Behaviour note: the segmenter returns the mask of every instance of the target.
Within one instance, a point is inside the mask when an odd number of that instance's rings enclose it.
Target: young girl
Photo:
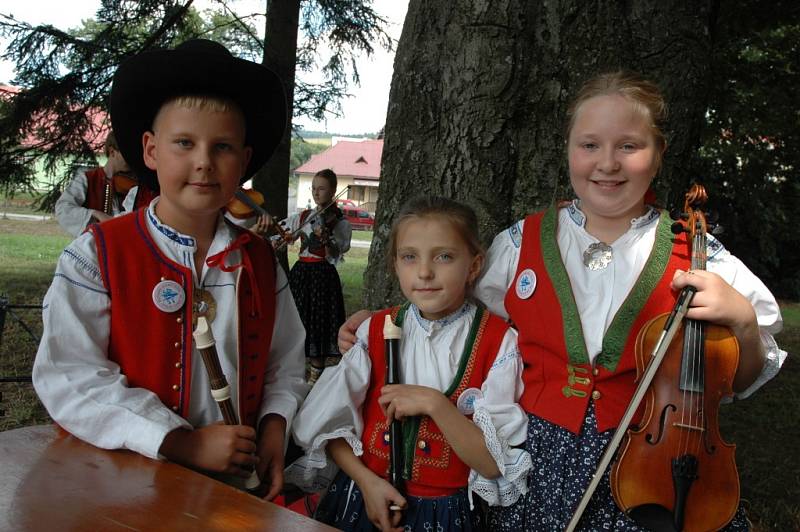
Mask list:
[[[483,261],[474,211],[446,198],[420,198],[409,203],[401,212],[391,232],[388,255],[408,303],[379,312],[357,330],[357,343],[345,354],[338,366],[325,371],[305,402],[293,427],[295,440],[306,450],[306,481],[329,465],[325,451],[341,469],[318,507],[316,518],[345,530],[372,530],[373,524],[383,530],[473,530],[478,524],[468,502],[467,487],[495,504],[512,504],[525,489],[525,476],[531,464],[527,454],[511,447],[524,442],[526,419],[516,401],[521,392],[521,366],[514,332],[505,322],[468,299],[469,288],[479,275]],[[389,442],[388,424],[392,418],[404,421],[404,490],[402,494],[387,481]],[[387,314],[402,331],[399,371],[402,384],[384,386],[385,370],[383,328]],[[399,505],[402,511],[389,511],[389,505]]]
[[[489,520],[494,530],[563,530],[569,521],[635,389],[634,342],[642,323],[653,316],[671,310],[677,291],[690,284],[698,289],[687,317],[730,327],[738,340],[741,352],[733,387],[739,398],[747,397],[777,373],[786,355],[772,340],[782,323],[778,306],[767,288],[714,238],[709,235],[707,271],[689,271],[686,243],[672,245],[669,216],[644,202],[667,145],[661,129],[666,107],[657,87],[634,74],[619,72],[599,76],[584,84],[569,112],[567,151],[571,182],[577,198],[566,206],[531,215],[497,236],[490,250],[487,269],[475,292],[493,311],[512,320],[518,328],[520,348],[525,365],[523,377],[525,388],[520,403],[529,415],[528,438],[525,446],[535,462],[528,479],[529,492],[509,508],[492,508]],[[580,523],[580,530],[645,530],[619,510],[612,499],[607,471]],[[747,522],[741,507],[725,530],[747,530]]]
[[[331,205],[337,186],[337,176],[331,169],[323,169],[312,178],[312,195],[317,207],[288,217],[284,223],[289,234],[300,229],[301,246],[298,260],[292,268],[289,275],[291,290],[306,331],[305,351],[306,357],[306,374],[308,382],[313,384],[326,366],[336,365],[341,357],[336,340],[338,329],[345,319],[344,303],[340,279],[335,266],[344,260],[343,255],[349,250],[352,230],[350,225],[336,205]],[[323,214],[315,215],[324,209]]]
[[[597,76],[584,85],[569,111],[568,156],[571,183],[578,199],[527,217],[496,237],[488,253],[487,266],[474,294],[494,312],[510,319],[518,329],[520,351],[524,361],[522,406],[528,413],[528,436],[525,447],[535,463],[528,477],[528,493],[509,508],[491,508],[489,519],[492,530],[563,530],[568,523],[635,389],[633,345],[641,325],[654,316],[671,310],[677,291],[690,284],[698,288],[687,317],[729,326],[739,341],[740,358],[733,386],[738,398],[747,397],[777,373],[787,354],[778,348],[772,336],[782,328],[779,308],[768,288],[714,238],[709,235],[707,271],[690,271],[686,245],[672,244],[669,217],[645,201],[667,145],[662,129],[666,105],[656,86],[635,74],[619,72]],[[619,510],[612,499],[607,470],[579,525],[581,530],[645,531]],[[364,313],[357,313],[340,330],[340,343],[346,346]],[[747,522],[740,508],[726,530],[747,530]]]

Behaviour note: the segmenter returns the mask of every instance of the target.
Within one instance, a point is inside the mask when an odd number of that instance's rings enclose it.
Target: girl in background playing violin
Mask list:
[[[337,343],[337,331],[345,319],[344,303],[341,284],[336,265],[344,261],[343,255],[349,250],[352,230],[350,225],[333,201],[337,186],[337,176],[331,169],[323,169],[312,178],[312,194],[316,207],[288,217],[282,224],[289,234],[297,234],[300,239],[299,258],[292,268],[289,275],[291,290],[306,331],[305,351],[307,366],[307,380],[313,384],[319,377],[325,367],[337,364],[341,356]]]
[[[525,390],[520,402],[529,414],[527,449],[535,462],[528,479],[529,492],[510,508],[493,508],[489,519],[494,530],[562,530],[569,520],[635,388],[634,342],[638,332],[631,325],[643,317],[643,308],[654,309],[653,301],[664,301],[657,314],[671,310],[677,291],[690,284],[698,289],[687,317],[730,327],[740,345],[740,360],[732,387],[739,398],[747,397],[777,373],[786,355],[773,340],[782,323],[778,305],[766,286],[709,234],[707,271],[689,271],[686,244],[673,246],[667,215],[647,202],[650,185],[660,166],[667,142],[662,132],[666,103],[656,86],[633,73],[618,72],[594,77],[583,86],[569,111],[567,150],[571,183],[577,198],[571,202],[527,217],[496,237],[489,252],[488,267],[477,288],[477,295],[494,311],[509,318],[518,326],[520,349],[526,366],[523,375]],[[581,522],[581,530],[643,530],[615,506],[606,473]],[[748,530],[742,506],[725,530]]]
[[[526,417],[516,401],[521,391],[521,366],[514,330],[468,296],[484,260],[478,235],[476,215],[470,208],[449,199],[424,197],[407,203],[391,230],[388,257],[408,303],[380,312],[358,329],[358,341],[343,357],[338,367],[326,370],[303,405],[293,426],[294,438],[308,453],[293,475],[287,471],[287,481],[300,485],[320,471],[319,480],[324,486],[330,457],[341,469],[318,508],[316,518],[346,531],[388,530],[428,530],[465,531],[481,529],[468,501],[468,489],[493,502],[511,504],[525,488],[525,476],[531,462],[523,450],[512,448],[525,440]],[[403,443],[404,494],[387,481],[390,419],[403,420],[405,437]],[[388,315],[402,331],[399,349],[399,384],[384,386],[385,362],[383,330]],[[390,511],[390,503],[404,510]]]

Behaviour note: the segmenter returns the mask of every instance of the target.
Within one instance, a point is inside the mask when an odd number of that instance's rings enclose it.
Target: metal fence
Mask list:
[[[41,325],[41,305],[19,304],[21,305],[10,304],[7,298],[0,296],[0,431],[33,422],[42,417],[41,408],[36,399],[31,382],[31,370],[39,340],[37,332]]]

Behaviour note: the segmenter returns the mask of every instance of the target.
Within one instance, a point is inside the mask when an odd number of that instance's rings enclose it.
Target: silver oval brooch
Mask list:
[[[590,270],[598,270],[605,269],[611,262],[613,254],[612,247],[604,242],[597,242],[590,245],[583,253],[583,264]]]

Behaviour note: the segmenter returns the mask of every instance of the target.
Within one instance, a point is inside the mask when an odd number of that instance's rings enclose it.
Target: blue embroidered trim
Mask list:
[[[579,200],[575,199],[566,207],[568,215],[575,224],[579,227],[584,227],[586,220],[585,216],[580,209]]]
[[[636,229],[641,228],[647,226],[660,218],[660,212],[656,209],[651,206],[647,206],[648,210],[644,215],[637,218],[631,219],[631,227]]]
[[[522,229],[519,221],[515,223],[515,224],[508,228],[509,237],[516,248],[519,249],[521,245],[522,241]]]
[[[707,251],[707,261],[713,258],[726,249],[723,244],[711,234],[707,234],[707,241],[706,245]]]
[[[472,310],[473,305],[466,300],[465,303],[457,310],[451,314],[443,318],[436,320],[428,320],[421,316],[421,315],[417,306],[412,304],[410,306],[413,312],[413,313],[421,327],[427,332],[433,323],[437,323],[443,328],[456,321],[464,315]]]
[[[92,275],[96,279],[101,279],[101,274],[98,267],[93,263],[86,258],[78,254],[70,248],[65,248],[62,253],[67,256],[71,258],[83,269]]]
[[[107,291],[97,289],[76,281],[59,272],[54,273],[54,277],[60,277],[72,284],[81,288],[89,290],[104,295],[108,295]]]
[[[503,365],[509,361],[520,357],[522,355],[518,349],[513,350],[505,353],[500,358],[496,359],[490,369],[494,369]]]
[[[185,246],[194,247],[195,245],[195,239],[181,235],[160,222],[153,214],[149,208],[146,210],[148,218],[153,225],[155,229],[166,236],[171,240],[177,243]]]

